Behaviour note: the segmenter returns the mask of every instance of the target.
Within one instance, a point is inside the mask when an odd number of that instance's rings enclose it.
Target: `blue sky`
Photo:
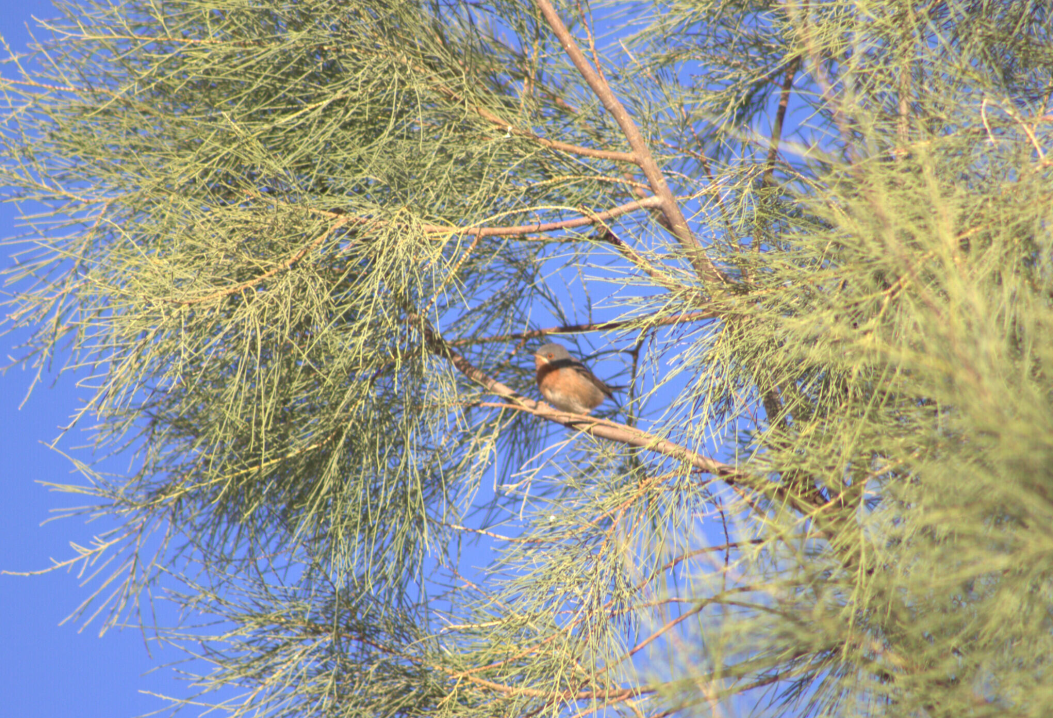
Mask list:
[[[80,630],[84,622],[59,625],[91,592],[76,575],[62,571],[31,577],[0,575],[0,689],[4,715],[31,718],[80,718],[138,716],[165,706],[164,702],[140,691],[186,695],[186,685],[175,680],[167,668],[144,676],[150,670],[181,656],[174,649],[151,646],[154,656],[150,657],[141,633],[134,630],[111,630],[100,638],[98,621]],[[75,483],[81,481],[67,458],[43,445],[57,435],[86,393],[76,388],[76,377],[45,374],[27,402],[22,402],[36,372],[15,366],[0,377],[0,475],[3,481],[4,499],[0,504],[0,571],[31,571],[48,567],[52,558],[62,561],[74,555],[69,543],[89,545],[93,536],[109,527],[102,521],[86,524],[81,517],[45,523],[54,510],[76,504],[75,497],[50,492],[38,482]],[[29,40],[25,25],[34,17],[47,18],[56,14],[47,0],[0,0],[0,34],[14,50],[24,49]],[[7,204],[0,205],[0,238],[17,233],[17,208]],[[17,354],[15,346],[26,338],[23,332],[0,337],[4,366]],[[59,447],[70,450],[83,441],[84,433],[74,432]],[[4,266],[10,266],[11,247],[0,247]],[[1,66],[0,73],[12,78],[11,67]]]

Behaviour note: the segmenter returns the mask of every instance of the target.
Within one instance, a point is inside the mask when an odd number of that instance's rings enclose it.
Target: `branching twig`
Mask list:
[[[687,254],[700,278],[713,283],[724,284],[727,280],[705,254],[690,229],[677,201],[649,149],[641,133],[625,108],[614,94],[605,80],[590,64],[551,4],[548,0],[535,0],[536,4],[576,68],[618,124],[633,150],[634,162],[640,166],[654,193],[661,201],[660,206],[674,234]]]
[[[474,235],[483,236],[515,236],[534,232],[541,233],[592,225],[638,210],[661,206],[662,200],[656,196],[628,203],[598,213],[589,213],[585,216],[570,220],[510,226],[490,227],[448,227],[426,224],[420,226],[425,233]]]
[[[217,291],[204,296],[188,299],[168,299],[171,303],[180,306],[187,306],[201,303],[231,295],[260,283],[281,271],[288,269],[314,249],[321,245],[327,237],[340,227],[349,222],[349,218],[340,218],[316,239],[306,245],[297,252],[277,266],[251,279],[228,288]]]

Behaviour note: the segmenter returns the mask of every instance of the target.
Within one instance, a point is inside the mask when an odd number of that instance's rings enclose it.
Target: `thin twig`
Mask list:
[[[646,317],[628,320],[578,324],[562,325],[476,339],[449,340],[450,346],[458,346],[505,341],[513,341],[536,338],[554,334],[577,334],[596,331],[609,331],[628,326],[637,326],[642,324],[648,328],[660,326],[665,326],[717,318],[724,315],[714,310],[701,310],[692,312],[683,312],[658,319]]]
[[[304,247],[279,265],[251,279],[228,288],[203,296],[190,299],[167,299],[170,303],[180,306],[187,306],[209,301],[231,295],[249,288],[264,281],[275,274],[291,267],[311,251],[319,246],[336,230],[348,222],[348,218],[342,218],[331,226],[315,240]]]

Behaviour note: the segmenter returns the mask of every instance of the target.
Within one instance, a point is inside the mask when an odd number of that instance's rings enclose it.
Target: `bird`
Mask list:
[[[554,343],[547,343],[534,352],[537,384],[541,393],[547,401],[562,411],[584,414],[588,414],[600,404],[607,397],[613,397],[612,389],[595,375],[579,360],[575,358],[561,345]]]

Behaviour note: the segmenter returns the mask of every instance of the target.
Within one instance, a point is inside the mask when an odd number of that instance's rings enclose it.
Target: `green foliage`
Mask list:
[[[36,327],[24,360],[94,370],[98,389],[88,406],[100,452],[133,452],[135,471],[113,478],[83,466],[85,492],[125,527],[71,563],[125,556],[107,581],[120,590],[84,605],[109,624],[139,620],[140,597],[165,586],[183,611],[221,618],[216,635],[162,628],[157,635],[201,655],[198,689],[243,688],[231,715],[629,715],[1046,716],[1053,713],[1053,183],[1050,176],[1053,19],[1046,2],[682,2],[551,6],[544,0],[476,4],[314,0],[298,3],[178,0],[168,3],[70,4],[34,56],[8,61],[1,175],[12,199],[44,203],[22,262],[10,268],[9,325]],[[592,421],[534,403],[532,349],[551,335],[625,390]],[[150,555],[143,534],[163,537]]]

